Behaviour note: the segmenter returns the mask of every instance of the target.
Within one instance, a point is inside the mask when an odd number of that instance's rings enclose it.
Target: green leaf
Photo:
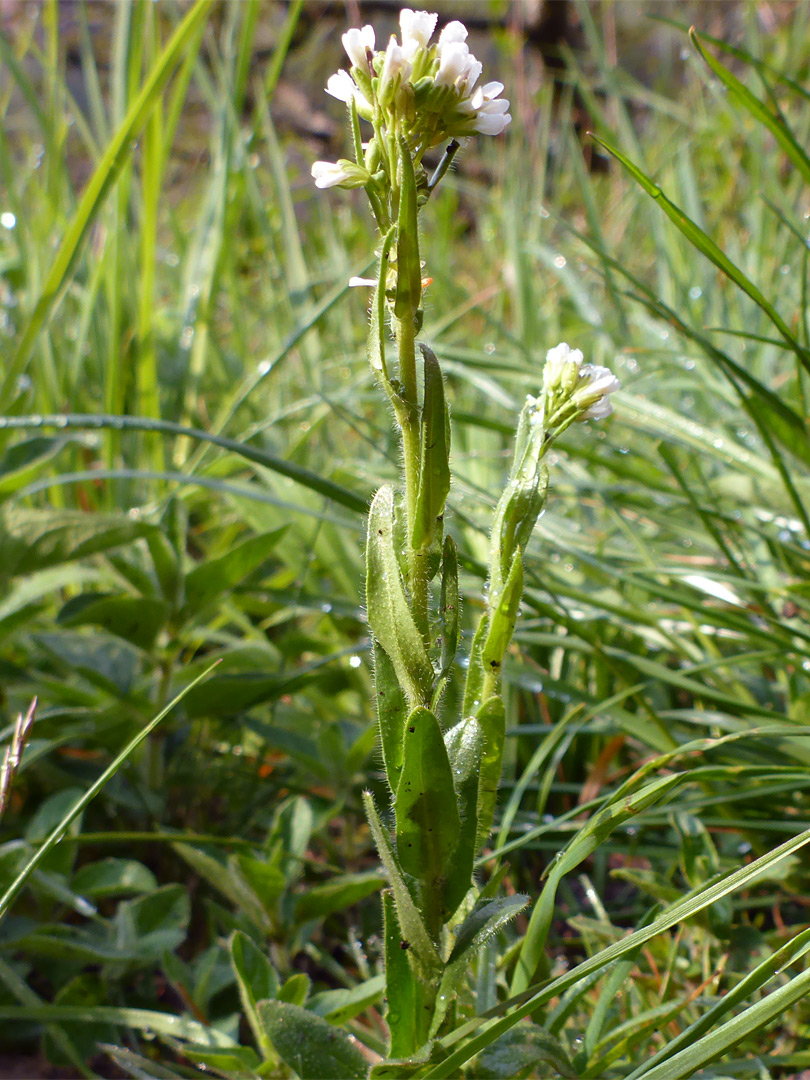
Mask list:
[[[278,1000],[300,1007],[304,1006],[309,996],[312,984],[310,977],[301,971],[292,975],[281,985],[276,996]]]
[[[269,1000],[258,1003],[258,1013],[265,1032],[284,1063],[303,1080],[323,1080],[328,1077],[337,1080],[364,1080],[368,1071],[368,1062],[347,1034],[313,1013],[291,1003]]]
[[[407,717],[407,702],[405,694],[401,688],[393,665],[376,640],[373,645],[375,694],[383,757],[389,785],[392,792],[396,791],[401,773],[404,749],[403,744],[405,722]]]
[[[376,1003],[382,998],[385,988],[385,975],[379,975],[371,978],[353,987],[321,992],[312,996],[309,1001],[308,1008],[334,1025],[342,1025]]]
[[[388,834],[380,818],[370,792],[363,791],[364,805],[374,841],[390,882],[395,899],[397,916],[404,939],[416,960],[426,973],[434,975],[442,966],[437,950],[428,933],[421,915],[413,900],[396,857]]]
[[[770,131],[784,152],[803,177],[805,183],[810,183],[810,160],[781,115],[775,115],[727,68],[703,48],[700,41],[700,36],[693,26],[689,31],[689,37],[700,56],[728,89],[733,97],[760,123]]]
[[[207,605],[240,584],[260,567],[270,556],[287,529],[286,525],[275,530],[249,539],[237,545],[219,558],[205,560],[185,576],[185,604],[182,613],[184,617],[197,613]]]
[[[523,1023],[507,1032],[480,1053],[477,1059],[476,1075],[483,1080],[510,1080],[515,1077],[547,1075],[547,1070],[541,1066],[548,1066],[562,1076],[576,1080],[578,1074],[574,1070],[562,1043],[547,1031],[535,1024]]]
[[[518,894],[513,896],[497,898],[475,908],[459,927],[456,933],[454,946],[447,965],[454,964],[463,959],[468,962],[476,950],[482,946],[529,904],[530,900],[528,896]]]
[[[198,1063],[230,1080],[252,1080],[256,1076],[260,1061],[254,1050],[250,1047],[218,1048],[200,1047],[182,1044],[182,1055],[190,1061]]]
[[[453,776],[460,820],[459,839],[451,861],[444,892],[444,902],[449,915],[456,911],[471,887],[474,862],[477,849],[479,777],[483,747],[483,733],[477,720],[471,717],[461,721],[443,735]]]
[[[419,1043],[418,989],[415,975],[407,956],[409,942],[403,938],[396,912],[394,896],[390,889],[382,893],[384,924],[386,1018],[390,1034],[389,1058],[406,1058]]]
[[[483,703],[476,713],[476,718],[481,728],[483,739],[483,744],[478,791],[478,831],[476,844],[479,849],[486,840],[492,827],[499,783],[501,778],[505,732],[505,709],[503,701],[499,696],[493,696]]]
[[[606,151],[617,159],[640,185],[656,202],[692,245],[715,265],[756,303],[765,313],[799,359],[806,371],[810,372],[810,354],[799,342],[783,319],[757,286],[734,264],[708,235],[677,206],[668,199],[660,187],[626,156],[596,136],[592,136]]]
[[[385,882],[385,878],[373,870],[355,874],[337,875],[329,881],[321,885],[314,886],[296,897],[294,910],[296,920],[321,919],[334,912],[344,910],[379,890]]]
[[[445,399],[442,371],[435,355],[425,344],[419,343],[424,359],[424,394],[420,433],[421,451],[417,499],[412,530],[411,544],[414,549],[423,550],[430,547],[437,533],[441,538],[441,522],[451,482],[449,462],[450,444],[450,428],[449,413]]]
[[[384,485],[375,495],[369,514],[366,559],[366,597],[368,621],[373,634],[390,659],[400,684],[412,706],[429,699],[434,673],[425,646],[407,602],[394,546],[394,503],[393,488]]]
[[[165,952],[174,950],[185,940],[190,914],[190,901],[186,888],[179,884],[170,884],[157,889],[145,896],[119,904],[113,921],[116,945],[134,956],[157,959]]]
[[[74,874],[71,883],[71,888],[80,895],[94,899],[106,898],[133,893],[149,893],[157,888],[157,880],[153,872],[141,863],[134,860],[109,857],[83,866]]]
[[[421,302],[421,280],[422,274],[419,250],[418,213],[416,182],[411,152],[405,140],[400,138],[399,153],[399,174],[400,178],[399,209],[397,232],[397,278],[394,311],[397,318],[403,318],[416,312]]]
[[[237,866],[243,878],[248,884],[260,902],[264,910],[271,919],[275,918],[278,901],[285,889],[287,884],[285,876],[277,867],[263,860],[243,853],[232,855],[228,862]]]
[[[403,767],[394,803],[396,822],[396,847],[401,868],[421,881],[435,883],[444,880],[448,870],[448,861],[457,846],[460,830],[459,814],[451,767],[437,718],[428,710],[420,706],[409,714],[405,727]]]
[[[57,617],[57,623],[69,627],[96,625],[140,648],[147,650],[151,648],[157,635],[165,624],[170,612],[169,604],[164,600],[151,597],[139,597],[124,595],[102,595],[95,593],[84,593],[70,599],[61,609]]]
[[[89,514],[79,511],[50,509],[41,510],[18,507],[3,507],[0,511],[0,580],[6,580],[16,575],[28,574],[62,563],[79,559],[115,548],[144,536],[154,529],[152,525],[123,516],[108,514]]]
[[[484,691],[484,671],[482,655],[484,645],[487,639],[489,630],[489,612],[484,612],[480,617],[470,650],[467,676],[465,682],[462,710],[464,715],[474,715],[481,705],[481,701]]]
[[[234,930],[229,943],[231,964],[236,976],[239,993],[243,1009],[257,1043],[266,1059],[272,1052],[272,1046],[259,1019],[257,1006],[260,1000],[277,997],[279,981],[275,968],[267,955],[242,930]]]
[[[35,436],[10,446],[0,458],[0,498],[13,494],[32,480],[39,472],[66,444],[66,439],[57,437]]]
[[[633,777],[612,795],[609,803],[590,819],[552,864],[542,892],[535,905],[517,963],[511,986],[512,994],[519,993],[528,986],[542,957],[552,920],[557,889],[562,878],[594,852],[619,826],[659,800],[671,790],[688,780],[688,774],[675,774],[661,777],[645,785],[639,791],[632,791]]]

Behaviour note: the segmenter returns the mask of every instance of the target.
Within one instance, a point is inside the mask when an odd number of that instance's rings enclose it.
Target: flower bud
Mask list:
[[[371,179],[370,174],[362,167],[347,159],[340,159],[336,164],[324,161],[316,161],[311,168],[311,173],[315,181],[315,186],[322,189],[336,186],[347,188],[365,186]]]

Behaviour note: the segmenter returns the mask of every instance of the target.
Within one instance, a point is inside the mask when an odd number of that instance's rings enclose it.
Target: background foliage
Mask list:
[[[308,171],[341,120],[320,87],[337,65],[344,8],[277,4],[65,6],[18,7],[0,44],[0,323],[3,423],[0,469],[0,675],[5,738],[36,694],[37,720],[3,825],[0,874],[6,886],[130,739],[217,659],[221,662],[134,751],[33,871],[0,925],[0,1012],[6,1054],[38,1054],[87,1076],[110,1069],[99,1044],[130,1074],[187,1075],[197,1060],[227,1075],[252,1075],[287,1006],[306,1006],[330,1024],[347,1023],[371,1056],[382,1049],[379,874],[359,795],[369,781],[381,796],[361,588],[364,511],[374,487],[398,475],[393,435],[364,367],[365,299],[345,283],[365,268],[373,236],[356,193],[315,194]],[[429,208],[427,336],[445,368],[455,425],[449,525],[463,555],[465,593],[480,591],[488,519],[502,482],[514,418],[548,347],[563,339],[622,376],[615,417],[603,429],[569,431],[557,454],[552,497],[527,555],[527,597],[506,673],[509,737],[497,830],[483,876],[507,862],[509,888],[536,896],[547,870],[549,974],[560,977],[690,896],[696,910],[550,999],[544,1020],[551,1042],[523,1024],[477,1055],[473,1075],[679,1076],[719,1058],[714,1075],[783,1075],[808,1065],[802,955],[809,881],[802,853],[787,856],[699,911],[708,886],[800,833],[808,824],[810,664],[807,249],[808,8],[779,4],[701,7],[698,26],[744,51],[701,40],[793,135],[773,127],[689,45],[687,5],[646,9],[685,25],[647,24],[638,6],[578,4],[546,76],[510,5],[477,5],[479,51],[504,72],[516,122],[495,146],[471,146]],[[524,919],[482,952],[475,995],[479,1014],[505,1000]],[[646,762],[662,787],[599,819],[623,781]],[[711,1056],[656,1065],[655,1052],[692,1043]],[[650,176],[688,220],[668,221],[645,178]],[[587,128],[636,167],[636,178],[584,133]],[[394,11],[373,12],[380,40]]]

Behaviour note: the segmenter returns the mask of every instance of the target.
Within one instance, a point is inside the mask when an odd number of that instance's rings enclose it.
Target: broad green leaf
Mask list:
[[[289,1068],[303,1080],[323,1080],[328,1077],[338,1080],[364,1080],[368,1071],[368,1062],[346,1033],[310,1011],[289,1003],[272,1000],[259,1002],[258,1010],[260,1021],[275,1050]]]
[[[110,857],[84,865],[71,878],[71,888],[80,895],[94,899],[98,899],[134,893],[149,893],[157,888],[157,880],[153,872],[141,863],[134,860]]]
[[[458,843],[460,828],[459,813],[451,766],[438,722],[430,710],[420,707],[410,712],[405,726],[403,767],[395,798],[396,846],[399,862],[403,870],[422,881],[432,883],[444,880],[449,868],[448,862]]]
[[[19,507],[5,507],[0,510],[0,581],[17,575],[26,574],[116,548],[148,534],[155,526],[123,516],[100,514],[87,514],[80,511],[50,509],[42,510]]]
[[[376,640],[373,644],[375,690],[378,720],[380,731],[382,753],[389,785],[392,792],[396,791],[402,769],[404,728],[408,712],[406,695],[400,687],[393,664]]]
[[[435,946],[428,933],[421,915],[413,900],[396,857],[388,834],[380,818],[370,792],[363,791],[363,801],[373,838],[390,883],[395,900],[397,917],[404,939],[416,960],[428,975],[435,975],[441,967],[441,962]]]
[[[434,673],[421,635],[417,627],[407,601],[394,546],[394,504],[393,489],[386,485],[375,494],[369,514],[366,560],[366,597],[368,621],[373,634],[390,659],[400,684],[412,706],[428,699],[434,677]]]
[[[171,609],[166,601],[152,597],[138,597],[126,595],[102,595],[95,593],[84,593],[74,597],[63,606],[57,617],[57,624],[72,627],[88,625],[100,626],[109,632],[128,641],[137,647],[148,650],[153,646],[156,637],[168,618]]]
[[[253,537],[237,545],[220,557],[203,561],[185,576],[185,605],[183,611],[185,617],[198,612],[208,604],[240,584],[260,567],[270,556],[287,529],[286,525],[271,532]]]
[[[411,539],[412,547],[417,550],[429,548],[437,534],[441,539],[441,521],[450,487],[449,455],[450,451],[450,426],[448,409],[445,399],[442,372],[435,354],[420,342],[424,360],[424,395],[420,431],[421,451],[418,492]]]
[[[338,875],[326,883],[310,887],[307,891],[296,896],[294,912],[296,920],[321,919],[336,911],[341,911],[359,902],[366,897],[378,891],[386,880],[376,871],[368,871],[354,874]]]

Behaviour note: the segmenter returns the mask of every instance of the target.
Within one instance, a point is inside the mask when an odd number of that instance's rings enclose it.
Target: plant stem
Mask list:
[[[427,552],[413,548],[411,541],[417,505],[421,453],[416,369],[414,316],[411,312],[396,320],[396,333],[398,349],[400,396],[404,405],[401,420],[407,516],[407,573],[413,616],[427,647],[430,647],[428,609],[428,581]]]

